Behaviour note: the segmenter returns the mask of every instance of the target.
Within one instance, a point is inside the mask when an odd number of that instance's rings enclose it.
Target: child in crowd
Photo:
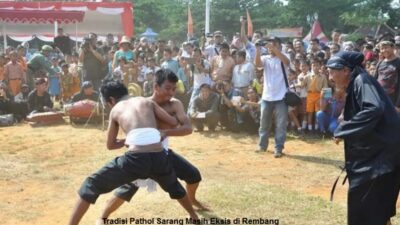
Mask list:
[[[306,88],[302,85],[306,77],[309,75],[310,71],[310,67],[309,62],[305,60],[301,60],[300,63],[300,68],[301,72],[298,76],[297,79],[296,87],[296,91],[299,95],[302,101],[302,104],[298,106],[298,110],[297,111],[300,118],[302,122],[302,130],[306,130],[307,128],[307,121],[306,110],[307,92]]]
[[[59,65],[58,59],[55,57],[54,56],[51,60],[52,67],[51,67],[56,73],[53,75],[49,75],[49,93],[52,98],[53,101],[58,101],[60,100],[61,90],[61,82],[60,78],[61,68]]]
[[[322,89],[327,87],[328,85],[326,76],[322,75],[320,72],[322,62],[319,58],[314,58],[311,64],[312,68],[312,73],[306,76],[302,83],[302,87],[305,87],[307,91],[306,111],[307,113],[308,130],[311,131],[313,130],[313,122],[314,114],[319,111],[320,105],[320,97]],[[318,125],[315,121],[315,130],[318,130]]]
[[[61,78],[61,82],[62,92],[61,90],[62,96],[62,101],[65,103],[69,101],[71,97],[74,93],[72,92],[73,80],[72,74],[68,71],[69,66],[67,63],[63,63],[61,66],[62,71]]]
[[[146,73],[146,80],[143,85],[143,87],[144,97],[148,97],[152,95],[153,93],[154,74],[152,70],[148,70]]]

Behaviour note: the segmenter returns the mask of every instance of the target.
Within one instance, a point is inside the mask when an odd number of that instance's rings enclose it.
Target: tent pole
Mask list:
[[[78,25],[76,21],[75,23],[75,51],[79,52],[78,51]]]
[[[6,53],[7,45],[7,41],[6,28],[4,22],[2,25],[3,43],[4,41],[4,50],[3,48],[4,53]]]
[[[56,20],[54,23],[54,36],[55,38],[58,34],[58,23]]]

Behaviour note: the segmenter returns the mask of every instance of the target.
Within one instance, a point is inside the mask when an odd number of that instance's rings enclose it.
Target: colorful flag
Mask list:
[[[324,33],[323,33],[321,25],[319,21],[317,20],[315,20],[311,29],[308,35],[303,39],[305,42],[309,42],[310,40],[314,38],[318,38],[320,42],[327,43],[328,41],[328,39]]]
[[[193,36],[193,23],[191,11],[189,5],[188,7],[188,17],[187,32],[188,36]]]
[[[248,37],[251,37],[253,34],[253,24],[248,10],[246,10],[247,12],[247,26],[248,28],[247,33]]]

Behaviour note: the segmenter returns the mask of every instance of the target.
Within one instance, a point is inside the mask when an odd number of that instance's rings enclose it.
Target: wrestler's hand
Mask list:
[[[333,138],[334,143],[338,145],[343,139],[334,137]]]

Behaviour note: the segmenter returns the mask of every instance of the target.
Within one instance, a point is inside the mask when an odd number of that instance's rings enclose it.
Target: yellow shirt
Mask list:
[[[307,75],[303,81],[303,85],[302,86],[306,88],[307,92],[321,92],[323,88],[328,87],[328,85],[327,78],[323,75],[317,75],[312,73],[308,75]]]

